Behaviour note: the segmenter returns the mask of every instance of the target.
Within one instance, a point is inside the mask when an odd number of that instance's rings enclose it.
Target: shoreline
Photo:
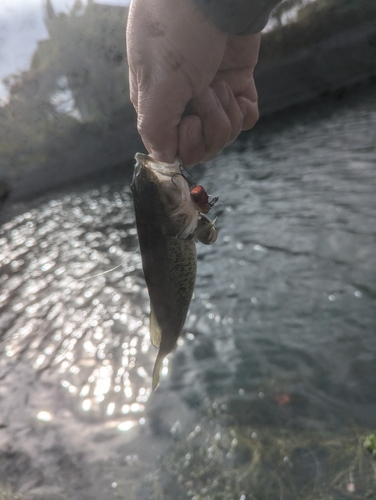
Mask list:
[[[376,76],[376,21],[372,21],[305,48],[286,58],[263,64],[255,69],[255,78],[259,96],[260,117],[265,118],[303,104],[307,104],[323,97],[330,97],[360,84],[371,82]],[[120,128],[107,135],[106,140],[77,141],[77,148],[72,151],[67,151],[63,158],[56,159],[55,164],[33,166],[25,170],[19,178],[10,183],[5,182],[8,193],[0,202],[0,210],[4,211],[10,204],[36,198],[49,192],[65,188],[71,183],[81,183],[88,179],[103,175],[107,170],[117,172],[130,170],[135,152],[144,149],[134,123],[126,127]]]
[[[335,93],[376,77],[376,21],[370,22],[336,35],[322,42],[316,43],[285,58],[264,64],[255,68],[255,78],[259,99],[260,116],[266,116],[293,106]]]

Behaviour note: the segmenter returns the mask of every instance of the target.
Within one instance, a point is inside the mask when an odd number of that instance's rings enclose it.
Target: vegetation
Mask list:
[[[371,454],[372,452],[372,456],[376,459],[376,434],[372,434],[368,436],[367,436],[364,442],[364,446]]]
[[[152,500],[184,499],[199,500],[327,500],[376,498],[376,462],[365,448],[364,433],[355,430],[348,434],[323,433],[316,431],[258,427],[236,426],[227,418],[212,410],[189,435],[183,439],[162,459],[160,469],[151,481]]]
[[[21,496],[19,496],[13,493],[11,489],[11,488],[2,486],[4,487],[0,487],[0,500],[20,500],[21,498]]]
[[[285,0],[272,12],[272,17],[276,22],[278,27],[272,31],[265,33],[262,40],[259,62],[260,66],[272,60],[286,57],[303,48],[326,39],[331,36],[376,19],[376,2],[372,0],[317,0],[304,5],[304,0]],[[282,26],[282,15],[293,7],[298,8],[296,22],[289,23]]]

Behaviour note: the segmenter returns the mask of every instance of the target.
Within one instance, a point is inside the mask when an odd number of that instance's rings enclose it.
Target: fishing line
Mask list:
[[[140,250],[138,246],[133,253],[129,256],[128,257],[125,262],[123,262],[115,267],[97,274],[84,278],[74,279],[65,286],[65,287],[69,287],[72,283],[77,282],[82,282],[87,281],[111,272],[119,268],[129,262],[130,259]]]
[[[79,279],[78,281],[86,281],[103,275],[113,271],[126,264],[140,249],[137,247],[134,252],[130,255],[126,261],[116,266],[115,267],[92,276],[91,276],[84,278]]]
[[[89,277],[83,278],[77,280],[73,279],[71,282],[66,285],[66,287],[70,286],[73,283],[77,281],[86,281],[103,275],[111,272],[115,270],[124,265],[131,260],[131,259],[140,249],[138,246],[131,255],[129,255],[125,262],[122,263],[115,267],[97,274]],[[12,334],[11,336],[4,339],[0,341],[0,346],[1,346],[9,341],[13,338],[15,338]],[[4,377],[0,376],[0,379]]]

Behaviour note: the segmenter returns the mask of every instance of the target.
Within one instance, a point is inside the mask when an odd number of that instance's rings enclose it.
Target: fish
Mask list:
[[[143,271],[150,298],[150,336],[152,344],[159,349],[153,370],[152,385],[153,391],[157,388],[164,358],[175,349],[179,337],[182,331],[193,294],[197,270],[196,239],[210,245],[217,231],[212,221],[200,213],[200,208],[192,197],[188,181],[181,171],[181,166],[178,159],[172,164],[156,161],[151,156],[138,152],[135,156],[136,163],[131,186]]]

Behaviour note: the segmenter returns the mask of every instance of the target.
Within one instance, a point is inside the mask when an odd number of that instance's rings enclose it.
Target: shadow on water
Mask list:
[[[210,193],[219,196],[223,205],[216,207],[220,234],[216,245],[198,248],[197,286],[184,333],[174,354],[165,362],[161,386],[151,394],[151,372],[156,353],[150,343],[148,331],[148,299],[141,268],[129,184],[119,177],[82,185],[9,207],[0,232],[1,292],[0,479],[28,499],[76,499],[145,498],[164,499],[375,498],[375,463],[361,443],[376,421],[375,265],[376,101],[374,88],[367,88],[338,102],[332,100],[271,118],[205,168],[197,167],[195,174]]]

